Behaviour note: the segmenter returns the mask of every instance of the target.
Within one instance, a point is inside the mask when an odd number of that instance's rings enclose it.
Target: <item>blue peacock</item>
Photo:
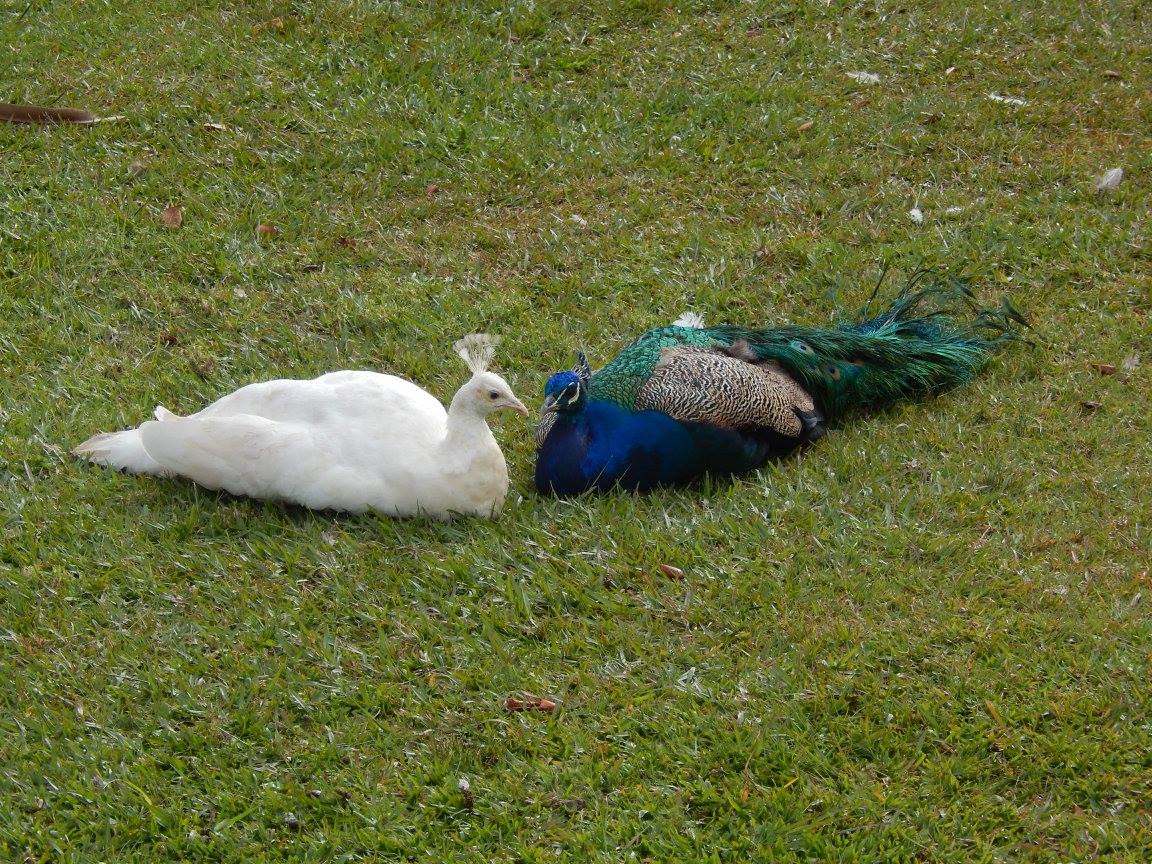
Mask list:
[[[548,380],[537,435],[536,487],[541,493],[568,496],[619,488],[640,491],[688,483],[703,475],[744,473],[823,437],[829,424],[855,412],[883,409],[903,400],[922,399],[968,382],[1002,344],[1018,338],[1027,321],[1006,301],[997,309],[979,308],[966,283],[923,272],[915,273],[892,303],[880,314],[830,328],[791,326],[755,329],[732,326],[705,327],[698,317],[686,314],[673,325],[647,331],[594,373],[582,352],[574,369],[553,374]]]

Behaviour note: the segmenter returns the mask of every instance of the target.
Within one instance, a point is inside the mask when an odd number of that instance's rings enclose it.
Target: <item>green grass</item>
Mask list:
[[[435,4],[370,2],[92,3],[0,1],[1,100],[73,105],[124,118],[89,128],[0,128],[0,858],[4,861],[1146,861],[1152,858],[1152,657],[1149,199],[1152,14],[1137,0],[983,4],[627,0]],[[531,434],[517,417],[496,424],[514,476],[508,509],[499,521],[435,524],[310,513],[97,470],[66,455],[91,432],[138,424],[158,402],[183,413],[251,380],[365,366],[406,374],[447,398],[467,374],[448,347],[460,334],[484,328],[505,337],[497,365],[526,400],[582,346],[600,364],[631,337],[692,307],[717,323],[823,323],[856,309],[885,263],[905,272],[922,262],[968,268],[990,301],[1006,293],[1034,319],[1040,348],[1012,348],[965,390],[838,428],[810,452],[747,478],[643,498],[543,501],[531,492]],[[556,699],[554,714],[504,712],[504,698],[527,692]],[[1094,178],[1117,165],[1129,176],[1114,194],[1094,193]],[[183,228],[162,228],[159,211],[183,203]],[[853,69],[883,76],[872,88],[844,76]],[[1106,376],[1090,365],[1144,361]],[[991,91],[1028,100],[1022,107],[992,101]]]

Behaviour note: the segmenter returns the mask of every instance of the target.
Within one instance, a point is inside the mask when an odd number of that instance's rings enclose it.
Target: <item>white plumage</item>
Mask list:
[[[100,464],[140,474],[184,476],[205,487],[262,499],[281,499],[312,508],[360,512],[371,509],[392,516],[427,516],[446,519],[456,515],[494,516],[500,511],[509,485],[505,459],[486,422],[487,415],[504,407],[528,414],[503,378],[487,370],[496,341],[480,333],[459,340],[454,346],[474,374],[456,393],[447,412],[431,394],[403,378],[367,371],[336,371],[311,380],[275,380],[245,386],[190,416],[181,417],[157,406],[156,418],[135,429],[96,435],[74,449],[72,453]]]
[[[683,327],[697,329],[703,329],[705,325],[704,319],[700,314],[693,311],[685,311],[673,322],[673,326]]]

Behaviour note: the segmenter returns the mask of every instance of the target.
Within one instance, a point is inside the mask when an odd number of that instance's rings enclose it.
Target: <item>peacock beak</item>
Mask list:
[[[540,413],[542,417],[555,412],[558,410],[558,404],[555,396],[550,395],[545,397]]]

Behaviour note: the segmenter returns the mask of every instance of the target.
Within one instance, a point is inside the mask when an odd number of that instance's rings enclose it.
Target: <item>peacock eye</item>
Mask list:
[[[490,400],[495,400],[499,398],[499,392],[491,389],[488,394]]]

